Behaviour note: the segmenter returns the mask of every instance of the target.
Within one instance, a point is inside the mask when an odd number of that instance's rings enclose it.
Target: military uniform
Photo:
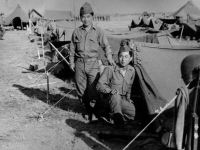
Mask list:
[[[113,118],[114,122],[122,121],[121,119],[125,120],[124,119],[124,113],[127,117],[128,116],[129,119],[134,120],[135,114],[135,106],[131,102],[130,97],[131,93],[131,89],[135,76],[135,71],[134,67],[130,66],[131,65],[126,66],[126,72],[124,76],[122,72],[121,73],[121,69],[118,64],[113,68],[114,67],[107,67],[105,68],[103,73],[99,80],[98,84],[97,85],[97,90],[102,93],[106,94],[110,94],[113,88],[114,89],[118,90],[119,93],[114,95],[109,95],[106,101],[109,101],[109,103],[111,111],[111,115]]]
[[[96,99],[97,97],[96,84],[98,80],[99,76],[98,52],[100,45],[105,51],[105,53],[107,57],[112,58],[112,52],[106,36],[101,28],[97,27],[95,27],[91,22],[91,27],[88,31],[83,25],[75,29],[72,35],[70,47],[70,56],[69,58],[70,62],[70,66],[74,66],[74,62],[75,64],[75,74],[76,86],[78,94],[79,100],[83,102],[84,106],[87,102],[88,105],[88,100]],[[93,11],[90,5],[86,2],[81,8],[80,11],[80,15],[93,13]]]

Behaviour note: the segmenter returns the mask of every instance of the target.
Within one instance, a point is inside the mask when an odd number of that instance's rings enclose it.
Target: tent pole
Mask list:
[[[31,15],[31,11],[29,9],[29,33],[32,34],[32,26],[30,17]]]
[[[77,16],[76,15],[75,4],[75,0],[73,0],[74,10],[74,16]],[[75,29],[76,27],[76,18],[75,20]],[[74,18],[75,18],[76,17],[74,17]]]
[[[42,23],[43,30],[43,34],[41,34],[42,44],[43,53],[44,67],[47,81],[47,97],[46,95],[47,100],[47,104],[49,104],[50,100],[49,102],[49,74],[46,68],[46,63],[45,56],[44,43],[43,35],[44,33],[44,27]]]
[[[23,24],[21,19],[20,17],[21,23],[21,27],[23,31]]]
[[[181,42],[182,35],[183,33],[184,25],[182,25],[182,28],[180,38],[179,42]]]

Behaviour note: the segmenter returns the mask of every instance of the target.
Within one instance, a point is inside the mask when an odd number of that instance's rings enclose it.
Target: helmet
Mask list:
[[[192,81],[192,73],[195,68],[200,66],[200,55],[196,55],[192,54],[193,55],[189,55],[184,58],[181,63],[181,71],[182,79],[184,80],[185,84],[187,84]]]

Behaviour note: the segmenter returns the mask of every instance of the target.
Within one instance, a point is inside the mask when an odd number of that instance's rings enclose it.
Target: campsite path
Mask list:
[[[0,149],[3,150],[88,150],[93,149],[98,150],[111,149],[118,150],[123,148],[127,143],[127,141],[119,140],[121,139],[102,141],[95,133],[107,127],[101,124],[89,124],[80,116],[82,107],[80,105],[76,97],[76,91],[72,92],[63,99],[58,106],[47,112],[44,116],[44,121],[38,121],[37,119],[38,115],[50,107],[50,105],[46,103],[46,86],[39,86],[37,85],[46,83],[45,77],[40,75],[43,73],[29,72],[27,69],[32,62],[36,62],[42,70],[43,64],[43,60],[37,58],[37,49],[39,46],[35,43],[29,42],[27,31],[7,31],[4,36],[4,40],[0,40],[0,49],[1,53],[0,60],[0,106]],[[52,104],[61,99],[73,86],[69,82],[60,80],[52,75],[50,75],[50,82],[57,82],[57,84],[50,84],[50,93],[49,98]],[[34,79],[40,79],[37,83]]]

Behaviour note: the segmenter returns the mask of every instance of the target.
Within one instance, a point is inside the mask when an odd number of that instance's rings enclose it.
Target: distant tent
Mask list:
[[[130,28],[143,27],[145,27],[154,28],[153,21],[152,23],[152,18],[147,18],[143,17],[138,24],[134,22],[136,21],[132,20]]]
[[[46,10],[44,13],[43,18],[44,16],[44,19],[56,21],[66,20],[70,21],[74,20],[73,15],[72,17],[72,12],[70,11],[66,11],[52,10]]]
[[[41,18],[42,18],[42,16],[39,12],[34,9],[30,10],[32,11],[29,11],[28,15],[30,19],[34,26],[35,24],[36,26],[37,21]]]
[[[60,21],[52,22],[47,26],[52,28],[54,29],[53,32],[59,37],[59,41],[69,41],[71,40],[72,32],[74,31],[75,27],[75,22],[71,22],[64,20]]]
[[[133,19],[130,26],[130,28],[136,28],[138,24],[137,25]]]
[[[195,20],[199,18],[200,18],[200,9],[191,1],[193,0],[191,0],[189,1],[179,9],[167,17],[169,17],[173,16],[174,18],[176,17],[180,17],[186,19],[190,19],[188,18]]]
[[[169,24],[173,24],[178,23],[176,22],[180,19],[176,18],[178,19],[172,19],[164,18],[160,18],[158,19],[165,23]]]
[[[189,21],[189,23],[182,23],[183,31],[182,35],[185,36],[190,36],[191,38],[194,37],[197,39],[199,39],[200,37],[200,19],[199,19],[195,21]],[[180,32],[172,33],[173,35],[176,34],[180,35],[181,33],[182,28],[180,28],[179,31]]]
[[[7,17],[6,16],[4,24],[7,25],[14,23],[13,25],[15,25],[13,26],[17,25],[21,26],[23,22],[24,23],[25,23],[29,22],[28,13],[25,13],[21,8],[19,4],[18,4],[14,11]]]
[[[73,32],[75,28],[75,22],[70,22],[63,20],[64,21],[56,22],[56,28],[59,34],[59,41],[71,41],[71,37]]]

